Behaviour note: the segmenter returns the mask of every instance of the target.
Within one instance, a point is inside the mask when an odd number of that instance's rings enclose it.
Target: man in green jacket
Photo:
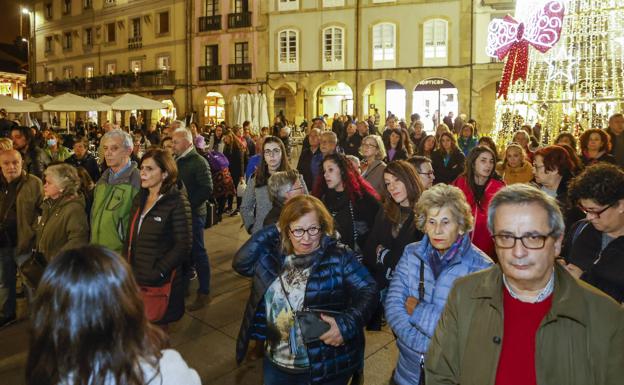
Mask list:
[[[488,213],[488,225],[495,241],[499,264],[489,269],[457,280],[451,292],[431,343],[425,364],[427,385],[448,384],[475,385],[545,385],[549,384],[586,385],[590,384],[611,385],[621,384],[624,377],[624,309],[606,295],[569,275],[555,260],[561,250],[564,229],[563,218],[555,200],[535,188],[521,183],[501,189],[491,201]]]
[[[104,157],[109,168],[104,172],[96,184],[94,191],[94,198],[91,213],[91,243],[104,246],[120,254],[126,237],[128,233],[129,219],[133,199],[140,189],[140,175],[135,162],[130,161],[130,157],[133,147],[132,137],[127,133],[117,128],[106,133],[102,138],[101,147]]]

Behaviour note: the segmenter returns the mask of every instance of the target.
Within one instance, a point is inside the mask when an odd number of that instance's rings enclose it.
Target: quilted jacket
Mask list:
[[[353,252],[332,238],[326,236],[322,239],[318,257],[314,263],[307,283],[303,307],[338,311],[343,314],[335,317],[339,329],[344,340],[344,344],[338,347],[329,346],[319,341],[307,344],[312,383],[320,384],[342,375],[350,374],[362,367],[364,355],[364,337],[363,328],[373,311],[378,300],[378,293],[374,280],[365,267],[356,260]],[[253,284],[237,340],[236,357],[238,363],[242,362],[247,350],[256,310],[264,298],[266,291],[282,270],[285,257],[280,248],[280,236],[276,226],[270,225],[254,234],[235,255],[232,266],[241,275],[253,277]]]

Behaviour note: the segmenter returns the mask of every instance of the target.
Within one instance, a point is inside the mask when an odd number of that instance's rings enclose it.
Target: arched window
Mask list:
[[[278,66],[278,71],[294,71],[298,70],[298,32],[295,30],[289,29],[278,32],[278,45],[279,49]]]
[[[374,26],[372,32],[373,56],[373,68],[387,68],[394,67],[396,63],[396,28],[395,24],[389,23],[381,23]]]
[[[344,69],[344,28],[333,26],[323,29],[323,70],[336,69]]]
[[[424,60],[424,65],[448,65],[448,21],[441,19],[432,19],[424,23],[423,32],[423,44],[424,50],[423,54]]]

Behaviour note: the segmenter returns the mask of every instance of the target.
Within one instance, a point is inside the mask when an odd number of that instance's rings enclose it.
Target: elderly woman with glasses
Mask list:
[[[347,384],[353,375],[361,371],[364,357],[364,337],[363,328],[375,307],[378,295],[375,282],[364,266],[357,261],[353,252],[339,243],[334,236],[333,219],[321,201],[311,196],[293,197],[285,204],[277,224],[265,227],[244,244],[234,257],[233,268],[242,275],[254,278],[252,291],[246,307],[237,342],[236,356],[239,363],[243,360],[247,349],[257,308],[262,304],[266,307],[265,330],[266,335],[264,369],[264,385],[283,384]]]
[[[362,175],[367,182],[377,191],[382,191],[385,187],[383,176],[386,165],[383,160],[386,156],[385,147],[382,138],[378,135],[367,135],[362,141],[360,148],[360,152],[363,158],[363,162]]]
[[[397,338],[399,357],[393,380],[397,385],[422,385],[422,371],[425,355],[453,283],[459,278],[474,272],[487,268],[492,262],[484,253],[472,244],[469,234],[473,227],[473,215],[464,195],[459,188],[443,184],[438,184],[423,192],[415,208],[416,226],[426,234],[421,241],[407,245],[393,275],[385,304],[386,318]]]
[[[613,164],[600,163],[589,167],[571,182],[569,188],[570,199],[585,213],[586,218],[574,224],[566,234],[561,255],[565,260],[567,270],[574,276],[596,287],[612,297],[620,303],[624,303],[624,172]]]

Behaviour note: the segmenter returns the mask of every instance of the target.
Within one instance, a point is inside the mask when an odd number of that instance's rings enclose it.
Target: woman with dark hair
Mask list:
[[[604,162],[613,164],[617,164],[614,156],[610,154],[611,146],[610,136],[603,129],[589,129],[584,131],[580,138],[581,159],[584,165],[586,166],[600,162]]]
[[[469,154],[466,160],[466,167],[463,174],[452,183],[462,190],[471,209],[474,220],[474,227],[471,237],[472,243],[496,261],[496,256],[494,244],[487,226],[487,212],[491,200],[496,193],[506,185],[503,182],[495,171],[496,160],[495,155],[488,147],[482,146],[476,146]]]
[[[364,251],[364,263],[374,276],[381,295],[381,300],[368,326],[369,330],[381,330],[381,324],[386,291],[392,278],[396,266],[406,245],[420,240],[423,235],[415,226],[414,217],[414,208],[423,190],[420,180],[417,175],[414,167],[406,161],[396,161],[388,164],[384,172],[385,189],[383,191],[383,209],[378,210],[372,229],[369,234]]]
[[[192,241],[192,226],[190,205],[183,186],[179,179],[176,163],[166,151],[161,149],[150,149],[143,157],[140,164],[141,190],[134,198],[130,216],[130,224],[123,254],[130,264],[140,286],[160,287],[171,284],[168,306],[165,313],[150,320],[166,328],[167,324],[181,318],[184,312],[184,282],[183,265],[189,262]],[[147,307],[147,313],[151,314],[152,309]]]
[[[364,249],[367,235],[372,227],[379,207],[379,196],[371,186],[354,168],[351,162],[346,159],[344,155],[338,154],[329,154],[324,159],[322,164],[323,170],[323,178],[318,178],[312,194],[322,200],[336,221],[336,229],[340,236],[340,241],[357,252]]]
[[[229,169],[235,188],[239,185],[240,180],[244,177],[245,150],[242,146],[240,140],[236,137],[232,131],[227,131],[223,137],[224,148],[223,149],[223,153],[227,158],[229,162]],[[226,213],[228,213],[232,216],[236,215],[240,210],[242,199],[242,197],[236,197],[237,208],[233,212],[233,204],[234,196],[230,194],[227,198],[227,206]]]
[[[357,261],[353,252],[337,241],[334,231],[334,220],[321,201],[315,197],[303,195],[291,198],[283,208],[277,226],[271,225],[254,234],[235,255],[231,266],[240,274],[254,279],[237,340],[236,359],[239,364],[245,357],[251,334],[255,331],[263,330],[266,337],[263,381],[265,385],[299,384],[326,385],[345,385],[363,369],[365,336],[363,330],[378,300],[375,282],[363,265]],[[306,312],[306,325],[316,325],[316,328],[305,328],[300,320],[302,310]],[[257,313],[260,306],[266,307],[266,316],[258,320]],[[261,328],[253,324],[254,319],[261,322]]]
[[[386,151],[387,155],[384,161],[387,163],[394,160],[404,160],[408,157],[403,140],[402,135],[401,129],[395,128],[389,129],[390,135],[384,135],[384,144]]]
[[[432,135],[428,135],[424,137],[420,143],[418,150],[418,155],[427,157],[431,158],[431,154],[436,150],[437,146],[437,141],[436,136]]]
[[[465,157],[464,155],[457,145],[454,135],[448,132],[443,132],[440,136],[440,145],[438,149],[434,151],[431,155],[432,164],[436,179],[435,183],[441,183],[450,184],[463,172],[464,168]]]
[[[346,125],[346,134],[340,142],[343,150],[345,154],[359,157],[360,156],[359,152],[363,137],[357,131],[357,126],[355,122],[351,121]]]
[[[555,146],[556,145],[566,144],[572,147],[575,151],[576,153],[577,149],[577,141],[575,137],[570,133],[568,132],[561,132],[556,138],[554,142]]]
[[[138,287],[127,263],[114,253],[102,247],[89,246],[65,251],[52,261],[46,269],[39,285],[33,306],[30,346],[26,367],[26,385],[90,384],[143,385],[170,385],[179,384],[198,385],[202,383],[196,371],[189,368],[177,351],[164,348],[166,344],[162,331],[151,325],[146,318]]]
[[[495,159],[497,163],[498,162],[499,152],[497,146],[494,141],[491,137],[490,137],[485,136],[480,138],[478,142],[478,146],[485,146],[489,148],[495,155]]]
[[[244,226],[248,233],[252,234],[260,230],[263,226],[264,219],[271,209],[272,205],[267,188],[267,183],[270,176],[277,171],[287,171],[291,170],[290,165],[283,142],[279,138],[272,136],[266,136],[263,142],[261,151],[262,159],[253,177],[251,178],[243,195],[240,212],[242,217]]]
[[[562,144],[556,144],[565,149],[568,154],[570,159],[574,165],[575,166],[573,170],[572,171],[574,175],[578,175],[585,167],[582,160],[581,159],[578,154],[573,148],[572,146],[565,143],[560,143]]]
[[[401,135],[403,144],[408,157],[414,155],[411,141],[409,135],[408,130],[405,128],[401,128]]]

